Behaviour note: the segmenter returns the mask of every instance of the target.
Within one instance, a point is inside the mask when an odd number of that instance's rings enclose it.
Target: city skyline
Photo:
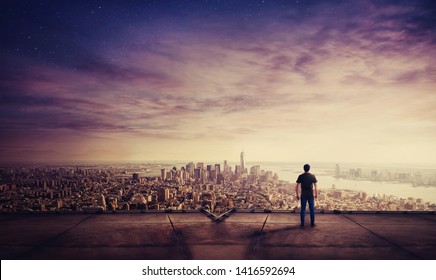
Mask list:
[[[0,47],[0,156],[2,162],[29,161],[128,161],[225,159],[238,163],[238,154],[243,150],[249,155],[245,162],[265,161],[300,162],[436,163],[436,96],[433,91],[436,85],[435,4],[430,1],[288,1],[266,1],[126,1],[122,3],[93,1],[66,3],[51,1],[26,1],[1,3],[1,33],[6,43]]]
[[[233,209],[287,210],[295,211],[298,207],[299,202],[293,194],[295,184],[281,178],[273,171],[258,165],[242,169],[243,161],[233,167],[225,164],[221,170],[221,164],[206,164],[202,162],[190,162],[178,167],[169,165],[128,165],[60,166],[52,166],[6,167],[0,168],[0,212],[82,212],[127,211],[205,210],[220,213],[224,213]],[[417,170],[413,173],[383,170],[381,173],[377,170],[350,169],[342,173],[337,164],[335,171],[317,177],[322,181],[329,181],[328,176],[344,179],[338,187],[334,184],[330,187],[325,184],[319,191],[317,210],[322,212],[339,210],[368,211],[430,211],[435,209],[434,192],[427,192],[427,188],[435,186],[436,178],[434,174],[424,174]],[[366,185],[364,181],[377,181],[377,187]],[[394,182],[395,188],[390,187],[388,182]],[[358,185],[348,180],[358,180]],[[380,184],[384,185],[385,190],[380,190]]]

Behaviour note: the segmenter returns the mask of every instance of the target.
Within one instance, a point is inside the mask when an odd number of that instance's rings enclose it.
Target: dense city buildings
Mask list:
[[[262,170],[260,164],[245,168],[244,153],[241,151],[239,164],[232,168],[225,159],[222,170],[219,163],[208,164],[203,162],[190,162],[179,167],[162,164],[125,164],[109,165],[4,167],[0,169],[1,182],[0,187],[0,211],[6,212],[25,211],[37,212],[52,211],[79,211],[184,210],[207,209],[212,212],[221,213],[233,208],[251,210],[298,210],[299,204],[294,195],[295,184],[279,179],[278,175],[268,170]],[[349,210],[366,211],[424,211],[435,210],[436,206],[419,198],[401,198],[390,195],[368,195],[365,191],[337,190],[334,186],[330,188],[320,188],[317,203],[317,211]],[[426,183],[426,177],[406,173],[394,174],[382,173],[375,170],[368,172],[359,169],[351,169],[347,172],[341,172],[339,165],[335,165],[334,176],[359,179],[366,178],[372,180],[390,179]]]
[[[414,186],[436,186],[436,174],[432,173],[426,175],[419,171],[412,172],[405,169],[401,171],[397,171],[393,172],[390,169],[380,170],[371,169],[365,170],[359,167],[355,168],[350,168],[346,171],[341,171],[339,164],[336,164],[335,171],[335,178],[342,178],[354,180],[364,180],[382,182],[391,182],[406,183],[410,183]]]

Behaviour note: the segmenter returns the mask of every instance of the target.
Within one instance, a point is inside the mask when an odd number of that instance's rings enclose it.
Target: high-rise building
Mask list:
[[[173,174],[172,170],[170,170],[166,172],[166,180],[173,180]]]
[[[220,164],[215,164],[215,169],[217,173],[218,174],[222,173],[221,172]]]
[[[217,179],[217,176],[218,174],[216,169],[212,170],[211,170],[209,174],[209,179],[213,181]]]
[[[161,177],[163,181],[166,180],[166,171],[163,167],[163,169],[161,169]]]
[[[240,155],[240,163],[241,173],[244,173],[245,169],[244,154],[243,150]]]
[[[235,174],[238,176],[240,176],[242,172],[241,173],[241,169],[240,165],[236,165],[235,168]]]
[[[340,168],[339,164],[336,164],[335,173],[335,177],[338,178],[339,178],[341,174],[340,173]]]
[[[250,169],[250,174],[252,175],[256,175],[256,176],[260,175],[260,165],[255,165],[257,166],[252,166]]]
[[[195,166],[193,162],[190,162],[190,164],[189,162],[187,166],[186,164],[186,171],[189,175],[191,179],[192,178],[194,177],[194,172]]]
[[[160,188],[158,191],[158,201],[161,202],[168,201],[170,197],[170,190],[167,188]]]
[[[271,182],[269,181],[273,181],[273,172],[271,171],[266,171],[265,176],[266,174],[266,181]]]
[[[224,176],[222,175],[224,174],[218,174],[217,177],[217,184],[224,184],[225,180]]]
[[[199,168],[195,168],[194,171],[194,179],[196,180],[200,180],[201,178],[201,169]]]

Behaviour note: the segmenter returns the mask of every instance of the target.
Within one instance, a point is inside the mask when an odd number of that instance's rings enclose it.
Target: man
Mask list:
[[[304,168],[305,173],[301,174],[298,178],[296,182],[297,184],[295,189],[297,201],[300,199],[299,189],[301,188],[301,227],[304,227],[305,221],[306,204],[309,203],[310,214],[311,226],[315,226],[315,217],[314,200],[317,199],[317,180],[315,176],[309,172],[310,168],[310,164],[305,164],[303,168]]]

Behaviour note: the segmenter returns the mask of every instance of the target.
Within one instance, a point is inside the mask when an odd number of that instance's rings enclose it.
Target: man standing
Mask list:
[[[315,226],[315,217],[314,200],[317,199],[317,180],[315,176],[309,172],[310,168],[310,164],[305,164],[303,168],[304,168],[305,173],[301,174],[298,178],[296,182],[297,184],[295,189],[297,201],[300,199],[299,190],[301,185],[301,226],[304,227],[305,221],[306,204],[309,203],[310,214],[311,226]]]

